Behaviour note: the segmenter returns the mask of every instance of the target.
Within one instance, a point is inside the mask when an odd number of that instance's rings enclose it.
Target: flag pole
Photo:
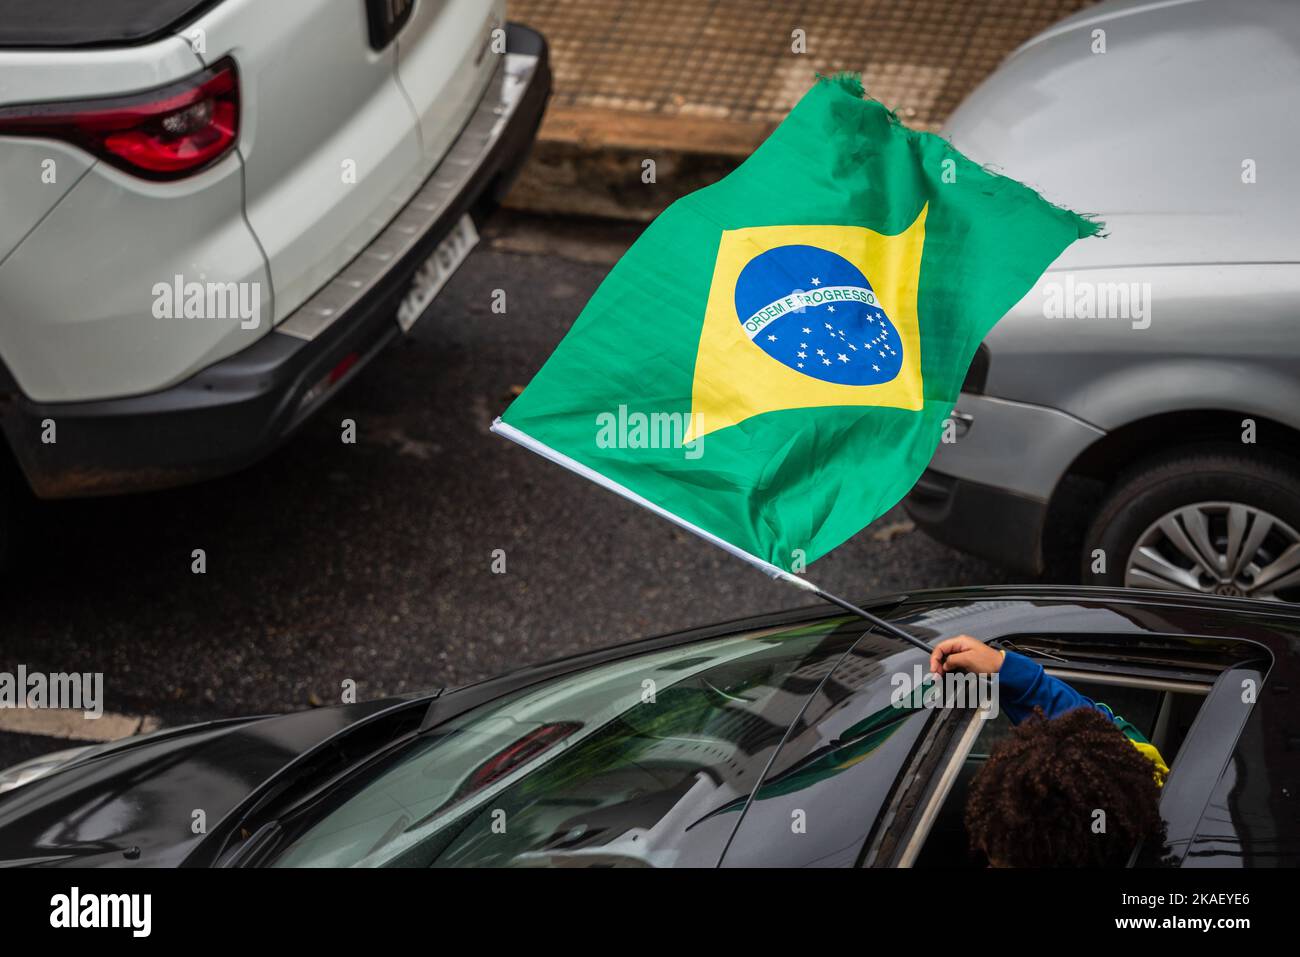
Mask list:
[[[848,601],[828,592],[806,579],[782,570],[781,574],[772,576],[815,594],[822,599],[843,609],[863,619],[884,633],[914,646],[929,655],[933,650],[922,639]]]
[[[772,578],[790,583],[861,618],[885,634],[912,645],[929,655],[932,650],[923,640],[863,609],[822,589],[813,583],[760,558],[680,517],[598,472],[526,434],[498,417],[491,426],[492,431],[664,518],[676,525],[706,540],[759,569]]]

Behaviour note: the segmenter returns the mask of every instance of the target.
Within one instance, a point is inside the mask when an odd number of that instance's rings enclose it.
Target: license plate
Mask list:
[[[397,312],[397,321],[404,332],[408,332],[479,241],[479,235],[469,214],[465,214],[436,248],[432,254],[415,272],[409,289]]]

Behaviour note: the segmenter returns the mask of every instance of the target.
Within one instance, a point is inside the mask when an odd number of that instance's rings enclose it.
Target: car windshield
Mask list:
[[[860,621],[833,619],[807,625],[747,633],[648,653],[558,678],[481,706],[423,735],[285,849],[275,866],[631,865],[636,866],[712,865],[718,860],[753,788],[806,700],[862,631]]]

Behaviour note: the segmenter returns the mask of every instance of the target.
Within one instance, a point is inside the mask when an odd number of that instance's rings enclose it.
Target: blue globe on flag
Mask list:
[[[898,334],[863,273],[842,256],[812,245],[785,245],[761,253],[747,263],[736,282],[735,307],[744,333],[763,351],[792,370],[826,382],[847,385],[873,385],[891,381],[901,370],[903,345]]]

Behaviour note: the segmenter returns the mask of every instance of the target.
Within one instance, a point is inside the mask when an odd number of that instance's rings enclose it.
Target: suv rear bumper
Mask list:
[[[252,346],[165,390],[126,398],[77,403],[40,403],[29,400],[0,365],[0,425],[33,492],[44,498],[102,495],[182,485],[236,471],[272,451],[400,332],[395,315],[416,271],[466,212],[487,212],[499,202],[525,161],[551,90],[546,42],[539,33],[511,23],[507,32],[507,54],[467,126],[421,190],[373,242],[336,279]],[[57,442],[42,442],[46,419],[56,423]],[[383,261],[383,269],[362,266],[365,261]],[[339,299],[342,284],[353,291]]]

